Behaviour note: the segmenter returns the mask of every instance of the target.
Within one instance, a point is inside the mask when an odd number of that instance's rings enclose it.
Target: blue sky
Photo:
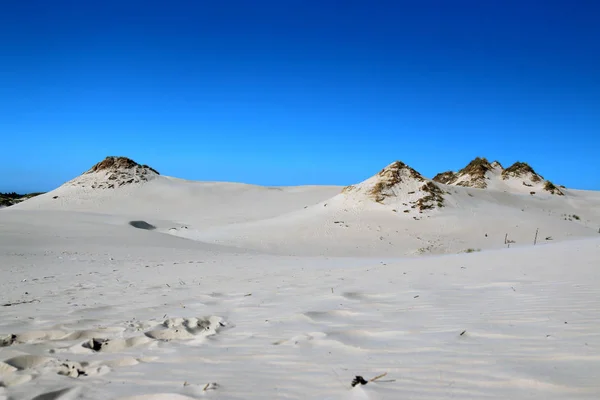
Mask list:
[[[396,159],[404,161],[428,177],[449,169],[458,170],[477,155],[501,161],[505,166],[517,160],[529,162],[542,176],[569,187],[600,190],[600,23],[600,3],[594,0],[384,1],[235,0],[225,1],[98,1],[33,0],[5,2],[0,6],[0,191],[47,191],[80,174],[108,155],[123,155],[152,166],[165,175],[197,180],[224,180],[270,185],[322,184],[349,184],[365,179]]]

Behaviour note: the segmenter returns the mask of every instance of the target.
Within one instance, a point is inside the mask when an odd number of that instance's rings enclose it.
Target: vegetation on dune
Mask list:
[[[388,190],[402,182],[402,175],[406,176],[405,172],[408,172],[408,176],[418,181],[423,181],[425,180],[422,175],[412,168],[400,161],[396,161],[379,172],[376,176],[380,178],[370,191],[370,194],[376,202],[381,202],[390,195],[387,192]]]
[[[550,181],[546,181],[544,186],[544,190],[545,190],[551,193],[551,194],[555,194],[560,196],[564,196],[564,193]]]
[[[522,162],[518,161],[503,171],[502,174],[503,179],[507,179],[511,176],[516,177],[520,177],[528,173],[531,174],[531,181],[535,183],[541,182],[543,178],[538,174],[534,170],[529,164]]]
[[[456,174],[452,171],[445,171],[434,176],[433,181],[443,184],[449,184],[455,180],[456,178]]]
[[[436,206],[440,208],[444,206],[444,202],[443,191],[436,185],[432,182],[428,182],[422,186],[421,189],[428,194],[421,198],[417,201],[417,205],[420,211],[432,209]]]
[[[119,169],[131,169],[135,167],[139,167],[146,168],[155,173],[160,175],[156,170],[147,165],[141,165],[131,159],[126,157],[117,156],[108,156],[103,160],[93,166],[90,170],[86,172],[88,174],[104,170]]]
[[[479,188],[483,189],[487,187],[486,176],[487,172],[493,169],[493,167],[487,159],[482,157],[476,157],[457,173],[450,171],[443,172],[436,175],[433,179],[433,181],[444,184],[455,184],[459,186]],[[466,176],[469,180],[464,180],[460,182],[456,183],[459,179]]]
[[[466,175],[470,177],[470,181],[464,181],[457,184],[457,185],[467,187],[471,187],[483,189],[487,188],[486,175],[487,172],[493,169],[493,168],[489,161],[485,158],[477,157],[468,164],[468,165],[459,171],[459,175]]]
[[[158,171],[146,165],[142,165],[127,157],[115,156],[108,156],[83,174],[65,184],[69,186],[91,187],[93,189],[115,189],[125,185],[136,184],[149,181],[156,175],[160,175]]]
[[[474,158],[469,164],[459,171],[459,174],[482,175],[487,171],[492,169],[492,166],[486,158],[479,157]]]
[[[470,253],[479,252],[482,250],[478,248],[477,249],[473,248],[469,248],[465,250],[464,249],[463,253]]]
[[[0,192],[0,207],[8,207],[26,200],[33,197],[43,194],[45,192],[37,192],[25,194],[19,194],[15,192],[3,193]]]

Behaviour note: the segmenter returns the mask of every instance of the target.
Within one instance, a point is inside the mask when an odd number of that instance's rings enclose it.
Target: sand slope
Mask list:
[[[94,229],[80,230],[83,226],[103,225],[78,212],[63,221],[59,233],[70,238],[47,242],[52,231],[30,229],[50,217],[43,212],[22,211],[10,213],[0,212],[0,254],[2,266],[0,285],[3,306],[0,333],[4,347],[0,347],[0,379],[5,387],[0,392],[12,399],[48,398],[57,399],[196,399],[208,397],[228,399],[268,398],[377,399],[487,398],[500,399],[596,399],[600,393],[597,377],[600,373],[599,290],[600,240],[592,239],[451,256],[404,259],[284,257],[245,253],[124,226],[106,225],[101,240]],[[349,385],[356,374],[368,378],[387,372],[382,381],[353,388]],[[17,236],[28,237],[18,246]]]
[[[264,187],[237,183],[188,181],[171,177],[160,176],[141,185],[131,185],[112,190],[95,190],[89,187],[64,186],[11,208],[13,210],[59,210],[103,213],[141,219],[158,220],[164,219],[208,226],[266,218],[314,204],[337,194],[342,188],[327,186],[282,187]]]

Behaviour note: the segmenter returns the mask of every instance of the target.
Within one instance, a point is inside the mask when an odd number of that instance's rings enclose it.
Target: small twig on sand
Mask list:
[[[367,381],[361,376],[355,376],[351,384],[353,388],[359,384],[362,385],[365,385],[369,383],[369,382],[373,382],[377,380],[386,376],[388,372],[386,372],[373,378],[368,381]],[[394,380],[389,381],[393,383]]]
[[[373,378],[369,380],[369,382],[373,382],[381,378],[386,376],[387,374],[387,372],[384,373]]]
[[[213,390],[217,390],[215,389],[219,388],[219,384],[215,382],[210,383],[210,382],[204,386],[203,391]]]
[[[1,306],[7,307],[16,305],[32,303],[36,302],[40,302],[40,300],[36,299],[28,301],[23,301],[11,303],[6,303]]]

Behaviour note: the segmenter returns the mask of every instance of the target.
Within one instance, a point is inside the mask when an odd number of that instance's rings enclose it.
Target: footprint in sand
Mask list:
[[[60,330],[53,330],[31,331],[18,334],[15,334],[0,336],[0,347],[7,347],[16,344],[26,344],[47,342],[60,341],[72,341],[89,339],[98,336],[123,332],[124,328],[104,328],[106,329],[88,330],[78,330],[74,331]]]
[[[95,365],[84,362],[63,361],[49,357],[25,354],[13,357],[0,363],[0,386],[9,387],[19,385],[30,381],[36,377],[45,374],[57,374],[77,378],[83,376],[103,375],[111,370],[108,366],[100,364]]]
[[[95,365],[85,362],[80,362],[67,361],[61,363],[56,372],[60,375],[68,376],[74,378],[78,378],[82,376],[97,376],[106,374],[110,371],[110,367],[107,365],[98,364],[100,365]]]
[[[83,362],[62,361],[54,358],[27,354],[28,355],[20,355],[4,361],[2,364],[13,368],[15,369],[1,368],[9,373],[17,371],[22,371],[38,369],[55,369],[58,374],[77,377],[83,375],[89,376],[96,375],[101,372],[103,365]]]
[[[5,387],[10,388],[8,387],[20,385],[28,382],[32,380],[34,376],[27,374],[12,374],[0,377],[0,388]]]
[[[216,316],[201,318],[171,318],[166,320],[154,329],[145,332],[144,336],[131,337],[126,339],[118,338],[112,339],[94,338],[82,344],[83,347],[90,349],[96,352],[119,352],[125,349],[139,346],[151,343],[155,340],[163,341],[200,339],[217,334],[220,330],[228,326],[226,322],[223,318]]]
[[[43,356],[33,355],[21,355],[5,360],[4,359],[4,363],[19,370],[23,370],[35,368],[43,365],[53,360],[52,358]]]
[[[81,349],[85,352],[117,353],[135,347],[176,340],[194,341],[215,335],[222,330],[234,326],[222,318],[217,316],[210,316],[197,318],[171,318],[164,321],[160,324],[147,324],[151,328],[142,335],[126,338],[104,336],[108,333],[120,334],[125,330],[121,328],[113,328],[90,331],[77,331],[71,332],[58,330],[38,331],[7,335],[0,338],[3,347],[25,345],[36,343],[89,339],[75,346],[59,349],[49,349],[50,353],[64,353],[68,352],[82,354],[76,349]],[[141,362],[153,362],[153,357],[138,358],[128,357],[116,360],[97,360],[92,362],[61,360],[50,357],[28,354],[21,354],[0,362],[0,386],[8,387],[25,383],[41,375],[52,373],[80,379],[84,377],[103,375],[107,373],[113,368],[135,365]],[[65,397],[58,392],[42,394],[40,398],[56,399]],[[99,337],[92,337],[99,333],[103,335]]]
[[[229,326],[223,318],[216,316],[212,316],[205,318],[172,318],[165,321],[159,328],[146,332],[145,335],[150,338],[160,340],[183,340],[196,339],[211,336],[216,334],[222,329]]]
[[[132,338],[123,339],[119,338],[111,339],[93,338],[83,343],[82,346],[85,348],[90,349],[96,352],[103,352],[112,353],[119,352],[126,349],[135,347],[150,343],[152,340],[148,338],[144,337],[130,337]]]

